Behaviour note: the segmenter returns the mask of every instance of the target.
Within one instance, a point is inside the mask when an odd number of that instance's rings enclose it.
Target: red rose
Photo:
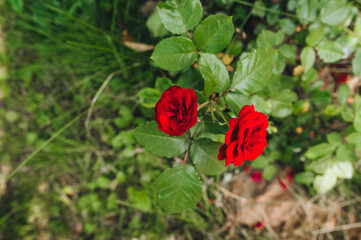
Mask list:
[[[232,163],[236,166],[243,164],[245,160],[253,161],[262,153],[267,144],[266,136],[267,134],[266,130],[268,126],[267,116],[265,114],[255,111],[254,106],[245,105],[241,110],[238,118],[234,118],[230,119],[229,124],[230,128],[225,137],[225,144],[223,144],[219,150],[218,160],[222,160],[226,159],[225,165],[228,165]]]
[[[172,136],[179,136],[185,133],[189,129],[195,125],[197,121],[197,98],[194,90],[181,88],[177,86],[173,86],[163,92],[160,99],[157,103],[155,107],[155,119],[158,124],[158,128],[162,131]]]

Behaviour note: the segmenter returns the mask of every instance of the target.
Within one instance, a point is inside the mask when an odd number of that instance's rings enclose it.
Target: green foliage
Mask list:
[[[184,210],[193,207],[201,199],[202,193],[201,182],[199,177],[196,171],[192,166],[188,165],[178,164],[172,168],[165,171],[161,174],[153,184],[153,188],[157,195],[158,202],[162,208],[169,212],[180,212]]]
[[[219,161],[217,157],[219,149],[222,144],[216,142],[212,142],[211,140],[204,138],[197,140],[192,146],[190,151],[190,155],[195,165],[197,170],[201,173],[207,175],[218,175],[226,169],[223,162]]]
[[[277,168],[273,165],[269,165],[265,167],[263,171],[263,177],[265,180],[269,180],[272,179],[272,178],[275,174],[277,170]]]
[[[337,179],[337,177],[333,171],[329,168],[330,169],[327,169],[324,175],[320,175],[315,177],[313,184],[314,187],[318,193],[324,193],[332,189],[336,183]]]
[[[280,26],[282,29],[286,34],[291,35],[294,33],[295,33],[296,29],[296,25],[295,24],[291,19],[285,18],[286,19],[281,19],[279,20]]]
[[[232,17],[227,16],[222,14],[213,15],[208,17],[202,21],[196,29],[194,33],[194,41],[197,47],[201,50],[205,52],[212,53],[217,53],[224,49],[230,42],[234,33],[234,27],[232,21]]]
[[[237,64],[237,68],[233,78],[231,88],[236,91],[247,94],[251,94],[260,90],[267,85],[267,80],[271,77],[270,73],[275,62],[277,58],[277,51],[271,49],[263,48],[259,48],[242,57]]]
[[[140,90],[136,97],[139,97],[141,104],[145,107],[153,108],[161,96],[161,94],[157,89],[149,88],[145,88],[141,90]]]
[[[228,89],[229,83],[229,75],[224,63],[213,54],[206,53],[202,53],[199,62],[199,69],[205,81],[204,86],[206,98],[213,92],[217,92],[220,93]]]
[[[165,2],[161,2],[158,6],[158,12],[161,19],[163,23],[167,30],[175,34],[181,34],[187,31],[187,30],[191,30],[198,24],[202,17],[202,8],[201,4],[199,0],[168,0]]]
[[[305,72],[312,68],[315,62],[316,56],[315,51],[310,47],[305,47],[302,51],[300,56],[301,58],[301,62],[303,66]]]
[[[323,26],[319,26],[319,27],[313,29],[308,35],[306,39],[306,43],[310,46],[316,46],[323,38],[325,34],[325,28]]]
[[[325,24],[330,25],[334,25],[334,26],[339,24],[345,20],[351,10],[349,5],[345,4],[345,1],[341,0],[332,0],[322,8],[320,13],[321,19],[321,21]]]
[[[144,125],[138,127],[134,132],[135,137],[140,144],[144,146],[146,150],[156,155],[161,156],[172,157],[177,156],[185,152],[189,145],[189,140],[183,136],[177,137],[171,137],[158,129],[157,122],[151,121]]]
[[[324,41],[320,43],[316,48],[321,59],[326,63],[335,62],[339,60],[343,57],[343,52],[342,47],[339,43],[330,41]]]
[[[193,64],[197,57],[196,48],[191,40],[185,37],[171,37],[161,41],[155,48],[151,58],[157,66],[166,70],[173,71],[179,71],[185,69]]]
[[[360,77],[361,75],[361,49],[358,49],[356,53],[356,55],[354,59],[352,61],[352,69],[355,74],[356,75]]]

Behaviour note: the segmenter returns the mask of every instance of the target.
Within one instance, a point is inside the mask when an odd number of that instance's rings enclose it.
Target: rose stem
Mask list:
[[[214,103],[212,99],[211,104],[211,110],[210,108],[211,112],[212,121],[215,122],[215,119],[213,105]]]

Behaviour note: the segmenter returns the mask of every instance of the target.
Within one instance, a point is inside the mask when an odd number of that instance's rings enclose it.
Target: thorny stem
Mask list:
[[[191,40],[192,40],[192,36],[188,29],[187,28],[187,33]]]
[[[194,138],[197,132],[204,121],[204,115],[201,121],[197,127],[191,138],[191,140],[194,140]]]
[[[224,121],[226,124],[228,122],[221,110],[217,107],[216,106],[217,111]]]
[[[202,108],[210,104],[208,103],[210,102],[206,102],[202,103],[202,104],[198,106],[197,111],[198,111]]]
[[[240,27],[240,28],[243,32],[243,28],[246,23],[252,14],[252,12],[251,10],[243,21]]]

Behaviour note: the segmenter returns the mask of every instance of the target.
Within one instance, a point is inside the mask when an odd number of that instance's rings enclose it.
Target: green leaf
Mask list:
[[[296,13],[301,23],[306,24],[311,21],[312,21],[316,18],[318,7],[318,1],[314,0],[298,0],[297,2],[296,9]]]
[[[306,39],[306,43],[310,46],[316,46],[323,38],[325,34],[325,27],[324,29],[323,25],[312,30],[308,35]]]
[[[262,48],[257,48],[247,55],[239,60],[237,64],[237,69],[234,75],[232,83],[232,88],[237,91],[250,94],[262,90],[268,83],[268,81],[271,76],[270,72],[271,72],[275,63],[277,59],[277,51],[273,49],[269,48],[270,49]]]
[[[316,173],[320,174],[324,174],[326,171],[334,161],[333,157],[332,159],[332,154],[328,154],[328,155],[322,157],[322,158],[315,160],[314,159],[311,163],[307,168],[307,170],[311,170]]]
[[[223,14],[215,14],[217,15],[212,15],[208,17],[199,24],[194,33],[194,41],[198,48],[205,52],[212,53],[217,53],[224,49],[230,42],[232,38],[234,32],[234,28],[232,20],[232,17],[227,16]]]
[[[354,117],[354,113],[353,112],[350,108],[346,107],[344,107],[341,113],[341,116],[344,121],[349,122],[353,122]]]
[[[280,30],[277,32],[276,33],[276,39],[275,43],[277,47],[279,45],[282,44],[283,41],[285,36],[283,32]]]
[[[327,169],[325,174],[320,176],[316,176],[315,180],[314,178],[313,186],[318,193],[324,193],[332,189],[335,185],[337,180],[337,176],[334,173],[330,167],[329,169]]]
[[[356,158],[355,152],[355,148],[353,144],[344,144],[339,147],[338,148],[336,152],[336,157],[337,161],[354,161]]]
[[[145,212],[149,212],[151,209],[151,198],[150,198],[145,190],[139,190],[132,186],[131,186],[127,188],[127,195],[128,193],[129,200],[132,206],[141,210]]]
[[[225,65],[224,65],[222,61],[213,54],[206,53],[202,53],[199,63],[199,69],[205,81],[204,85],[205,95],[207,97],[213,92],[220,93],[228,89],[229,83],[229,75]]]
[[[143,145],[147,151],[159,156],[172,157],[177,156],[185,152],[188,147],[190,142],[184,136],[176,137],[171,137],[158,129],[157,123],[154,121],[145,123],[147,124],[142,125],[135,129],[134,135],[139,144]]]
[[[346,105],[348,101],[350,94],[350,90],[347,84],[341,84],[339,87],[337,96],[339,104],[344,105]]]
[[[252,14],[261,18],[263,18],[265,14],[265,10],[266,8],[264,4],[261,0],[257,0],[257,2],[256,0],[251,11]]]
[[[278,54],[277,60],[272,70],[272,72],[274,75],[278,75],[282,74],[282,73],[284,70],[286,66],[286,61],[285,57],[280,54]]]
[[[242,42],[238,40],[239,41],[235,41],[231,42],[231,43],[228,47],[226,51],[226,53],[233,56],[237,56],[240,55],[243,49],[243,44]]]
[[[350,35],[343,35],[336,39],[336,43],[337,42],[342,46],[344,55],[343,58],[347,58],[348,57],[354,52],[355,52],[356,48],[358,44],[358,39]]]
[[[355,144],[361,143],[361,132],[355,132],[353,133],[352,133],[346,136],[346,141],[348,142],[357,145]]]
[[[184,37],[171,37],[161,41],[155,48],[151,58],[155,63],[158,66],[163,69],[171,71],[178,71],[187,68],[192,65],[197,58],[196,48],[192,41],[188,38]]]
[[[225,98],[228,106],[235,115],[238,116],[239,113],[243,106],[251,104],[247,96],[237,93],[230,92],[225,95]]]
[[[283,45],[279,48],[280,53],[286,58],[292,60],[290,61],[295,61],[296,58],[297,50],[296,46],[292,45],[285,44]]]
[[[339,25],[342,22],[346,19],[351,9],[349,5],[345,4],[345,2],[344,1],[336,0],[332,0],[325,4],[326,5],[322,7],[320,14],[321,20],[324,24],[335,26]]]
[[[359,49],[358,49],[355,55],[355,57],[352,61],[352,69],[355,75],[358,75],[356,76],[361,77],[361,48]]]
[[[263,177],[265,180],[269,180],[272,179],[272,178],[275,174],[277,170],[277,168],[273,165],[268,165],[268,167],[267,165],[263,171]]]
[[[272,12],[268,12],[266,16],[266,19],[268,24],[273,26],[274,25],[279,21],[279,14],[277,13]],[[269,8],[271,10],[279,11],[280,9],[279,4],[276,4]]]
[[[256,160],[250,162],[250,165],[254,168],[258,169],[262,169],[266,168],[267,165],[268,167],[269,162],[267,158],[263,156],[259,156]]]
[[[201,181],[196,171],[193,166],[187,165],[179,164],[170,169],[165,170],[156,180],[152,188],[156,193],[158,202],[162,208],[171,213],[180,212],[190,208],[195,207],[196,203],[201,199],[202,193]]]
[[[155,88],[160,92],[162,93],[170,87],[172,86],[172,81],[168,78],[165,77],[161,77],[156,79]]]
[[[315,62],[316,56],[315,52],[312,47],[304,47],[302,51],[300,56],[302,65],[304,69],[304,72],[308,72],[308,70],[312,68]]]
[[[184,33],[188,30],[191,30],[198,24],[202,17],[202,6],[199,0],[168,0],[165,2],[159,2],[158,9],[159,15],[165,27],[171,32],[175,34],[180,34]]]
[[[292,91],[288,89],[283,89],[283,90],[276,92],[272,93],[270,97],[269,102],[271,105],[271,110],[272,108],[271,114],[276,117],[281,118],[287,117],[288,115],[292,114],[293,110],[292,102],[296,101],[297,99],[297,95]]]
[[[190,151],[190,155],[198,171],[203,174],[208,175],[218,175],[222,173],[226,168],[223,161],[218,161],[217,157],[219,150],[222,144],[220,143],[214,142],[209,139],[203,138],[198,140],[193,143]]]
[[[109,189],[111,181],[107,178],[105,176],[101,176],[97,178],[96,181],[98,187],[104,189]]]
[[[327,116],[336,116],[341,113],[341,112],[343,108],[343,106],[339,106],[337,107],[336,105],[332,104],[329,105],[328,104],[324,110],[323,114]]]
[[[199,71],[195,69],[191,69],[182,73],[182,74],[178,80],[177,85],[183,88],[188,88],[196,90],[203,90],[204,88],[204,81]]]
[[[262,97],[258,95],[253,95],[250,99],[250,104],[247,105],[253,104],[257,112],[258,111],[266,114],[270,114],[271,110],[271,105]]]
[[[257,46],[259,47],[263,47],[268,48],[276,46],[282,43],[284,38],[284,34],[280,31],[276,33],[268,30],[262,30],[262,31],[257,38]]]
[[[309,185],[314,181],[315,175],[313,172],[307,171],[305,172],[301,172],[303,173],[296,174],[294,179],[295,181],[296,182],[307,185]]]
[[[310,148],[306,151],[305,156],[310,159],[315,159],[323,156],[333,152],[335,150],[335,146],[332,145],[327,143],[322,143],[317,145],[316,145]]]
[[[361,17],[359,17],[355,23],[354,30],[354,32],[358,38],[361,38]]]
[[[304,99],[305,100],[300,100],[294,103],[293,106],[293,114],[298,115],[302,114],[307,112],[310,107],[310,102],[308,100]]]
[[[153,37],[161,37],[165,36],[168,32],[166,28],[164,26],[162,22],[158,13],[158,8],[156,8],[146,22],[146,25],[149,30],[152,34]]]
[[[332,146],[336,147],[340,145],[341,145],[341,144],[343,140],[342,135],[337,132],[333,132],[329,134],[326,135],[328,136],[326,136],[328,141]]]
[[[338,178],[345,179],[351,179],[353,174],[353,167],[351,163],[352,162],[346,161],[338,161],[333,164],[332,169],[334,173]]]
[[[339,43],[330,41],[323,41],[316,47],[318,54],[322,60],[327,63],[335,62],[343,58],[343,51],[342,47]]]
[[[355,115],[355,119],[354,120],[353,125],[356,130],[356,131],[361,132],[361,112],[357,112]]]
[[[151,108],[155,107],[156,103],[157,103],[161,96],[161,94],[157,89],[149,88],[143,88],[138,92],[137,97],[140,98],[140,102],[144,107]]]
[[[296,25],[295,24],[291,19],[286,18],[284,19],[279,20],[280,26],[281,28],[286,34],[291,35],[294,33],[295,33],[296,29]]]

